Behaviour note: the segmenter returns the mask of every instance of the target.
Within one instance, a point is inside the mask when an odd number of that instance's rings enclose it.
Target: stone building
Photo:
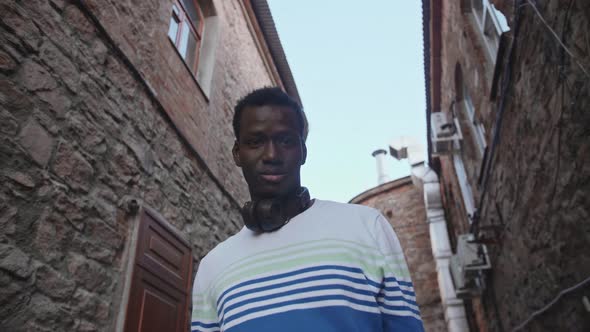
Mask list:
[[[0,2],[0,274],[0,331],[95,331],[136,330],[140,325],[163,331],[185,331],[187,327],[192,276],[199,259],[214,246],[241,227],[239,207],[247,198],[246,186],[232,160],[230,151],[234,138],[231,124],[232,108],[238,98],[258,87],[278,84],[294,97],[299,97],[265,0],[176,0],[128,1],[29,0]]]
[[[590,210],[590,114],[590,6],[587,1],[477,0],[446,1],[423,0],[425,69],[427,98],[428,143],[428,165],[438,174],[444,214],[454,256],[449,260],[456,295],[463,299],[465,315],[471,331],[590,331]]]

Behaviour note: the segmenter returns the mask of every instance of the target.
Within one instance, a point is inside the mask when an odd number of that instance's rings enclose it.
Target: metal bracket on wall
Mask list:
[[[487,244],[491,244],[493,245],[500,244],[500,240],[501,234],[504,229],[503,225],[485,225],[483,226],[479,226],[480,235],[477,240],[478,243]],[[481,233],[487,233],[485,232],[493,234],[489,237]]]
[[[120,201],[118,205],[119,205],[119,207],[123,209],[128,216],[133,216],[137,215],[140,209],[141,204],[141,200],[135,197],[131,196],[124,196]]]

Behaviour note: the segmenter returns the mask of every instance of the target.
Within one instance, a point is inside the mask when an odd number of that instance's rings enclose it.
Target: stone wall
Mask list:
[[[496,331],[511,330],[557,296],[561,291],[578,283],[590,276],[590,223],[588,219],[590,204],[590,140],[590,118],[587,111],[590,103],[590,79],[579,66],[590,68],[590,6],[584,1],[552,1],[534,2],[544,18],[574,55],[575,59],[566,53],[539,18],[529,3],[521,7],[520,32],[516,39],[515,55],[498,144],[495,148],[488,187],[483,200],[480,223],[483,228],[481,235],[487,238],[493,267],[486,279],[488,286],[481,299],[473,299],[470,310],[474,312],[473,329]],[[492,146],[492,134],[496,125],[496,114],[502,95],[490,99],[489,61],[485,59],[469,14],[461,11],[460,2],[446,1],[443,7],[442,92],[442,110],[449,110],[457,92],[455,88],[455,68],[460,63],[464,75],[463,80],[470,90],[478,116],[485,125],[488,147]],[[582,296],[590,294],[588,285],[567,295],[524,328],[531,331],[587,331],[590,327],[590,319],[582,304]],[[447,157],[441,157],[442,173],[449,227],[457,235],[469,229],[452,163]],[[467,135],[463,155],[476,201],[479,202],[482,189],[478,184],[480,161],[469,156],[474,154]],[[514,26],[514,9],[511,1],[494,1],[509,19],[510,27]]]
[[[119,303],[131,227],[124,211],[126,198],[133,197],[155,209],[191,242],[194,256],[198,259],[241,226],[238,203],[248,198],[244,183],[231,159],[230,149],[233,142],[231,127],[232,104],[245,92],[273,82],[264,67],[239,1],[215,1],[222,23],[211,96],[205,98],[166,36],[171,1],[85,1],[86,8],[76,1],[52,0],[4,1],[0,4],[0,204],[0,331],[75,331],[113,330],[117,316],[124,306]],[[200,145],[193,145],[186,134],[191,128],[180,130],[172,121],[189,117],[198,118]],[[159,73],[168,73],[158,85],[149,80]],[[166,91],[162,86],[182,86],[183,90]]]
[[[150,87],[158,94],[158,99],[177,128],[193,147],[198,151],[199,155],[226,189],[236,197],[246,197],[245,184],[234,165],[230,152],[234,141],[231,126],[231,116],[237,99],[258,87],[276,85],[268,71],[256,41],[250,31],[252,25],[247,16],[242,0],[222,1],[203,0],[212,2],[218,19],[220,35],[215,53],[215,62],[211,92],[207,96],[192,76],[167,35],[173,0],[148,1],[111,0],[107,1],[86,1],[87,7],[105,29],[116,45],[120,47]],[[203,37],[207,38],[207,25]]]
[[[423,192],[413,185],[409,177],[388,182],[359,195],[350,202],[377,208],[387,218],[397,234],[403,249],[414,285],[416,300],[420,308],[422,320],[426,331],[447,331],[438,285],[436,269],[436,264],[433,257],[429,231],[424,204]]]

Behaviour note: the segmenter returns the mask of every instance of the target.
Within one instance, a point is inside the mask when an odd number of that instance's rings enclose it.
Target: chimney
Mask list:
[[[384,183],[389,181],[389,178],[385,171],[385,158],[387,154],[387,151],[383,149],[378,149],[372,153],[372,156],[376,158],[377,171],[378,179],[378,185],[380,185]]]

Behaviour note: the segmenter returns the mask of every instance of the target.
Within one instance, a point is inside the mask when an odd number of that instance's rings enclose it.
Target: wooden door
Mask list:
[[[192,256],[189,244],[178,235],[171,225],[149,208],[143,208],[141,214],[137,242],[137,247],[125,325],[125,332],[133,332],[188,331],[189,303],[191,297]]]

